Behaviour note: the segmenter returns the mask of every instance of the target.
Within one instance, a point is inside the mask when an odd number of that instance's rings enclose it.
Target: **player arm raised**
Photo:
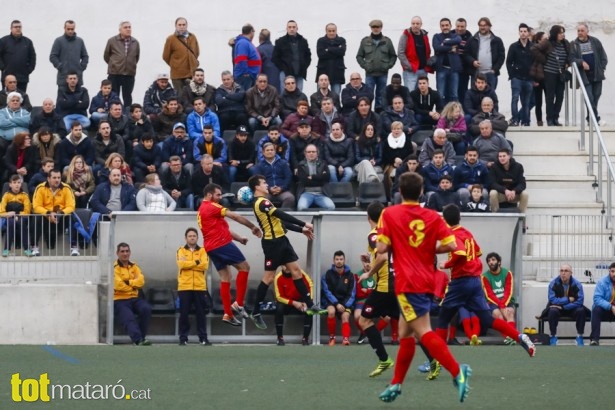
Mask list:
[[[245,226],[251,230],[252,234],[259,238],[263,237],[260,229],[246,218],[232,211],[227,210],[225,215],[231,219]],[[234,240],[242,242],[236,238],[234,233],[231,232]]]
[[[280,219],[283,223],[286,228],[293,231],[302,233],[308,237],[308,239],[314,239],[313,228],[313,224],[305,222],[277,208],[273,211],[272,215]]]

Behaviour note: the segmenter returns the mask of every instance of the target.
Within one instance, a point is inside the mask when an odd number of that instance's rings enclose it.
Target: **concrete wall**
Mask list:
[[[24,34],[33,40],[38,54],[37,68],[31,78],[29,93],[34,104],[40,105],[44,97],[56,97],[55,71],[48,59],[53,40],[63,33],[63,22],[67,19],[76,20],[76,32],[84,39],[90,55],[90,64],[84,75],[85,83],[93,96],[97,92],[100,82],[106,75],[106,66],[102,58],[103,50],[108,38],[117,34],[118,25],[121,20],[131,20],[134,34],[141,44],[142,55],[138,70],[134,99],[138,103],[157,72],[169,70],[161,58],[165,37],[173,32],[175,17],[187,16],[190,31],[197,35],[201,49],[200,62],[206,73],[206,81],[216,86],[220,83],[219,74],[222,70],[231,68],[231,56],[227,41],[238,34],[243,23],[251,22],[258,32],[261,28],[269,28],[274,40],[285,33],[285,24],[288,19],[296,19],[300,33],[308,39],[313,55],[313,62],[308,72],[308,81],[304,91],[307,95],[315,91],[316,40],[324,34],[324,26],[331,21],[337,23],[339,34],[347,39],[346,76],[359,69],[355,57],[361,38],[369,33],[368,22],[376,17],[384,21],[383,33],[392,39],[396,47],[400,35],[409,25],[412,16],[421,15],[424,28],[432,35],[439,32],[439,18],[446,16],[453,20],[462,16],[469,22],[468,27],[473,33],[477,31],[477,20],[483,16],[489,16],[493,24],[492,32],[503,38],[506,47],[517,39],[517,26],[521,21],[544,32],[553,24],[563,23],[567,30],[567,39],[576,38],[575,24],[579,21],[590,21],[590,34],[600,38],[610,57],[615,58],[615,43],[613,34],[615,10],[610,0],[599,0],[591,2],[567,1],[549,1],[541,2],[522,0],[513,3],[482,0],[467,2],[444,0],[427,3],[393,0],[386,2],[386,6],[376,9],[372,1],[358,0],[351,3],[317,0],[302,6],[300,13],[288,2],[277,0],[250,1],[235,0],[230,7],[227,2],[198,0],[171,4],[167,1],[153,0],[146,3],[134,0],[110,0],[103,2],[31,0],[22,2],[4,2],[0,26],[8,34],[11,20],[19,19],[23,22]],[[603,117],[614,114],[613,77],[607,69],[601,105]],[[506,74],[502,73],[497,91],[501,101],[500,108],[503,113],[510,113],[510,90]],[[398,63],[390,73],[402,71]],[[435,90],[435,77],[431,85]]]

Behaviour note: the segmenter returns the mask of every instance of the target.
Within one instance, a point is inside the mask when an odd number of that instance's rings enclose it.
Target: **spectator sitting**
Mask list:
[[[303,211],[308,210],[312,205],[327,210],[335,210],[335,205],[332,200],[323,193],[322,187],[330,181],[329,169],[326,161],[319,159],[319,154],[317,146],[309,143],[305,148],[304,154],[305,158],[298,163],[297,172],[297,197],[299,197],[297,205],[297,211]]]
[[[434,191],[427,201],[426,208],[432,209],[440,213],[447,204],[454,204],[461,207],[461,202],[457,193],[453,188],[451,175],[443,175],[440,180],[438,190]]]
[[[87,112],[90,102],[88,91],[86,88],[79,85],[79,79],[77,73],[72,72],[66,75],[66,85],[58,88],[58,93],[56,103],[56,110],[63,119],[66,129],[69,129],[74,121],[80,122],[83,128],[87,129],[90,125],[90,121],[87,116]]]
[[[342,345],[347,346],[351,344],[349,340],[351,331],[350,324],[350,318],[351,310],[354,304],[356,291],[355,278],[348,265],[345,264],[345,255],[340,249],[334,253],[334,262],[329,270],[324,273],[321,280],[322,287],[321,300],[326,304],[327,314],[327,327],[329,335],[329,346],[334,346],[336,342],[335,338],[336,332],[336,317],[342,320]]]
[[[568,264],[561,264],[559,272],[559,276],[555,277],[549,284],[548,291],[548,302],[546,307],[540,317],[548,317],[550,336],[550,346],[556,346],[558,342],[557,333],[557,328],[560,317],[566,317],[575,319],[577,332],[576,341],[576,346],[584,346],[583,336],[585,327],[586,316],[589,311],[584,305],[584,296],[583,287],[580,281],[573,277],[572,266]]]
[[[360,97],[367,97],[370,103],[369,104],[371,107],[371,102],[374,97],[374,88],[362,82],[362,76],[357,72],[353,72],[350,76],[350,81],[344,88],[341,93],[342,111],[342,115],[346,117],[350,115],[357,107]]]
[[[395,96],[392,101],[392,105],[388,106],[381,116],[382,122],[382,134],[387,136],[391,131],[391,124],[396,121],[403,123],[403,131],[409,139],[413,133],[419,129],[419,125],[415,118],[414,112],[406,106],[402,97],[400,96]]]
[[[211,85],[206,83],[205,78],[204,71],[201,67],[194,70],[192,79],[188,84],[184,86],[181,94],[182,98],[181,105],[185,108],[186,114],[190,114],[193,110],[193,102],[197,97],[201,97],[207,107],[214,112],[216,111],[215,98],[216,88]]]
[[[309,115],[309,106],[307,102],[303,100],[299,100],[297,104],[296,111],[288,115],[285,120],[281,128],[282,134],[288,137],[292,136],[297,132],[298,124],[302,121],[309,123],[313,122],[313,117]]]
[[[419,75],[417,82],[417,88],[409,92],[412,102],[412,106],[415,113],[415,120],[419,123],[420,129],[427,130],[431,130],[436,126],[440,116],[440,112],[443,108],[441,98],[439,93],[429,87],[429,81],[427,75]]]
[[[267,75],[262,74],[258,74],[255,86],[246,91],[245,100],[245,104],[250,128],[254,131],[261,129],[267,129],[272,125],[281,125],[282,121],[279,116],[280,112],[280,103],[277,90],[272,86],[268,85]]]
[[[492,125],[493,130],[503,135],[507,132],[508,124],[504,115],[494,110],[493,102],[490,97],[485,97],[481,104],[481,109],[477,114],[472,117],[469,129],[469,133],[472,138],[480,135],[480,123],[484,120],[490,120]]]
[[[390,84],[385,87],[384,96],[384,103],[386,107],[393,106],[393,99],[395,96],[399,96],[403,99],[404,106],[411,107],[412,105],[412,101],[410,96],[410,92],[407,87],[402,86],[402,78],[400,74],[396,73],[392,75]]]
[[[344,129],[341,123],[333,123],[331,127],[331,135],[324,143],[324,158],[328,165],[330,176],[330,182],[349,182],[353,175],[353,166],[355,165],[354,148],[354,142],[344,134]]]
[[[172,156],[169,161],[170,165],[166,171],[162,172],[160,176],[162,187],[177,203],[177,208],[187,208],[194,211],[194,196],[192,193],[192,186],[191,175],[182,168],[182,162],[180,157],[176,156]]]
[[[283,122],[291,113],[296,112],[299,101],[304,101],[308,104],[308,98],[297,86],[295,76],[288,75],[284,81],[284,90],[280,98],[280,116]],[[308,111],[309,113],[309,106]]]
[[[50,98],[45,98],[42,104],[42,110],[31,116],[29,127],[30,133],[36,139],[37,135],[36,133],[43,127],[48,128],[58,139],[63,138],[67,135],[67,129],[61,116],[56,111],[54,101]]]
[[[91,196],[95,189],[95,179],[91,168],[85,163],[84,158],[80,155],[75,155],[63,175],[63,182],[72,189],[75,200],[76,208],[87,208]]]
[[[32,143],[35,148],[38,152],[37,157],[37,162],[40,163],[43,158],[54,158],[57,152],[57,148],[61,141],[61,139],[58,135],[52,134],[51,130],[46,127],[42,127],[33,135]]]
[[[53,158],[48,157],[44,157],[41,161],[41,166],[39,170],[34,174],[32,176],[28,185],[29,195],[32,196],[36,187],[40,184],[46,182],[48,177],[48,173],[54,168],[54,162]]]
[[[466,151],[465,158],[463,162],[456,167],[453,173],[453,181],[454,187],[460,196],[462,203],[470,202],[470,188],[477,184],[481,185],[483,192],[483,199],[487,202],[489,195],[490,182],[489,177],[489,171],[485,164],[479,161],[479,157],[478,150],[473,146],[469,146]]]
[[[467,129],[462,107],[460,103],[456,101],[452,101],[445,106],[437,123],[437,127],[445,130],[446,132],[447,140],[453,144],[457,155],[464,155],[466,143],[471,142],[466,139]]]
[[[246,182],[250,176],[254,175],[254,167],[256,163],[256,147],[254,143],[249,137],[247,128],[242,125],[237,128],[235,136],[228,147],[229,171],[229,179],[231,183],[237,181]]]
[[[105,216],[110,216],[112,212],[123,211],[137,211],[136,200],[136,190],[132,185],[122,181],[122,176],[119,169],[114,169],[109,172],[108,179],[97,185],[90,200],[90,206],[93,211]]]
[[[424,168],[429,164],[431,158],[436,150],[440,150],[444,153],[445,161],[449,166],[454,167],[455,165],[455,150],[452,143],[448,140],[446,131],[440,127],[434,130],[432,138],[425,139],[421,148],[419,156],[419,161]]]
[[[13,174],[9,179],[9,189],[2,196],[0,203],[0,218],[6,218],[6,237],[2,253],[2,257],[8,257],[13,246],[22,248],[24,256],[32,256],[29,247],[29,229],[28,224],[29,220],[28,216],[31,212],[32,208],[30,199],[27,192],[22,191],[22,179],[19,175]]]
[[[469,190],[470,196],[467,201],[461,200],[462,205],[461,212],[475,212],[480,213],[487,212],[491,212],[488,200],[485,199],[483,194],[484,190],[485,190],[481,184],[475,184],[469,186]]]
[[[526,183],[523,166],[511,157],[511,151],[506,148],[498,150],[498,161],[490,168],[490,178],[492,183],[489,196],[490,200],[490,205],[493,212],[498,212],[501,203],[518,203],[520,213],[525,213],[527,209],[528,199],[528,195],[526,191]]]
[[[145,186],[139,190],[136,196],[136,201],[138,210],[143,212],[158,213],[170,212],[174,211],[176,207],[176,203],[173,199],[167,192],[163,190],[158,174],[152,173],[145,176]]]
[[[140,143],[134,148],[132,160],[132,168],[134,175],[134,182],[143,182],[146,174],[157,172],[159,171],[162,161],[162,151],[160,147],[154,143],[154,136],[147,134],[143,135]]]
[[[8,102],[8,95],[13,92],[20,94],[22,98],[22,105],[25,110],[32,112],[32,106],[30,102],[28,94],[24,91],[18,88],[18,82],[15,76],[11,74],[6,75],[6,67],[2,69],[4,76],[4,87],[0,92],[0,109],[6,107]],[[2,53],[6,53],[9,51],[3,47]]]
[[[116,93],[112,91],[112,84],[110,80],[106,79],[101,81],[100,91],[92,99],[89,110],[91,123],[95,127],[97,127],[100,120],[107,117],[110,109],[110,103],[113,101],[119,101],[119,97]]]
[[[297,133],[291,136],[290,143],[291,148],[290,159],[290,164],[294,175],[297,175],[298,163],[305,159],[304,151],[307,145],[314,144],[317,148],[319,153],[319,157],[322,156],[322,145],[320,137],[312,132],[310,124],[306,121],[300,121],[298,127]]]
[[[122,177],[122,182],[125,182],[133,186],[132,172],[129,166],[121,155],[117,153],[111,153],[105,162],[105,166],[99,173],[98,177],[103,179],[103,180],[107,178],[109,173],[112,169],[119,169]]]
[[[104,120],[98,124],[98,132],[93,142],[95,151],[95,159],[94,174],[103,167],[110,154],[117,153],[125,157],[125,144],[121,137],[117,135],[112,135],[110,123],[108,121]]]
[[[172,97],[168,99],[167,103],[163,108],[156,120],[152,125],[156,133],[156,143],[163,141],[167,136],[172,134],[174,124],[180,122],[186,124],[187,116],[182,105],[178,101],[177,97]]]
[[[127,126],[125,136],[125,147],[126,155],[129,160],[132,158],[132,152],[142,138],[142,136],[146,134],[153,135],[154,131],[152,124],[148,116],[143,114],[143,110],[140,104],[132,104],[129,109],[130,113],[130,117]]]
[[[601,321],[611,321],[615,320],[615,306],[614,302],[615,284],[615,262],[610,264],[608,274],[601,278],[596,285],[593,299],[593,303],[591,315],[591,323],[590,346],[599,346],[601,330]]]
[[[334,122],[338,122],[344,126],[345,126],[345,121],[343,117],[335,106],[332,99],[328,97],[324,97],[321,102],[321,108],[318,114],[314,118],[311,125],[312,130],[316,135],[320,136],[321,140],[325,140],[329,138],[331,130],[331,126]]]
[[[290,160],[290,148],[288,139],[283,135],[281,135],[279,127],[276,125],[271,125],[268,130],[268,134],[259,140],[257,146],[257,155],[258,161],[264,160],[263,151],[264,144],[269,143],[274,145],[276,154],[281,158],[289,162]]]
[[[162,144],[162,162],[160,170],[163,172],[169,167],[169,158],[172,156],[178,156],[182,159],[183,168],[190,174],[192,174],[193,166],[193,144],[189,137],[186,134],[186,126],[182,123],[176,123],[173,127],[173,134],[165,139]]]
[[[382,150],[379,138],[376,133],[376,126],[372,123],[367,123],[363,128],[355,143],[355,157],[356,163],[354,170],[357,175],[357,179],[359,183],[366,182],[380,182],[383,177],[383,171],[381,165]]]
[[[221,73],[222,84],[216,89],[215,98],[215,103],[217,107],[217,114],[219,118],[221,129],[224,130],[233,129],[241,125],[248,126],[248,118],[245,101],[246,91],[238,83],[234,81],[233,75],[227,69]]]
[[[7,148],[17,134],[27,132],[31,116],[29,112],[21,107],[22,99],[21,95],[16,92],[11,92],[8,97],[8,105],[4,108],[0,110],[0,159],[4,156]]]
[[[318,87],[317,91],[310,96],[310,114],[314,116],[318,115],[322,105],[322,100],[325,98],[331,98],[333,104],[338,112],[340,109],[340,98],[339,94],[335,92],[330,89],[330,82],[329,78],[327,74],[321,74],[318,76],[317,83]],[[338,83],[338,89],[340,86]]]
[[[422,169],[415,154],[411,154],[405,158],[400,166],[396,169],[395,173],[395,177],[392,188],[392,192],[393,204],[399,204],[403,201],[399,190],[399,179],[402,174],[408,172],[422,173]],[[423,199],[418,202],[425,202]]]
[[[442,177],[446,175],[453,175],[453,168],[444,162],[444,153],[441,149],[436,149],[432,156],[431,162],[427,165],[423,167],[421,172],[424,178],[424,193],[427,200],[431,196],[433,192],[437,191]]]
[[[2,161],[4,170],[0,174],[0,182],[8,181],[9,175],[18,174],[26,183],[37,170],[37,152],[35,148],[31,146],[31,138],[27,131],[16,134],[12,142],[8,147]]]
[[[143,111],[148,116],[151,121],[155,120],[157,116],[161,113],[164,106],[171,97],[177,97],[177,94],[169,82],[169,75],[165,73],[158,74],[157,78],[146,91],[144,96]]]
[[[116,100],[111,102],[110,105],[109,112],[106,119],[110,123],[112,132],[114,134],[120,135],[125,142],[127,139],[128,127],[130,122],[128,116],[124,114],[123,106],[121,102]]]
[[[497,161],[499,150],[505,148],[512,152],[509,142],[500,134],[494,131],[490,120],[484,120],[479,124],[480,130],[480,136],[474,140],[473,144],[478,150],[480,161],[484,163],[489,169]]]
[[[402,163],[402,159],[411,154],[416,153],[416,146],[406,135],[403,131],[403,123],[396,121],[391,124],[391,132],[386,139],[382,141],[382,165],[384,176],[383,181],[387,195],[387,200],[390,201],[390,197],[392,185],[392,180],[395,175],[395,169],[399,167]]]
[[[87,165],[93,166],[95,161],[95,150],[91,140],[83,130],[81,123],[75,120],[71,125],[69,134],[61,141],[56,150],[56,165],[61,169],[65,169],[70,163],[73,157],[78,154],[83,156]]]
[[[367,123],[372,123],[376,125],[377,130],[380,130],[381,126],[381,116],[371,110],[371,100],[367,97],[359,97],[356,103],[357,107],[352,113],[348,115],[345,129],[348,136],[351,140],[356,140],[362,130]]]
[[[497,112],[498,110],[498,99],[496,93],[488,84],[486,75],[482,73],[476,73],[475,81],[471,88],[467,91],[463,103],[463,109],[465,113],[466,124],[469,124],[473,116],[474,116],[480,112],[483,99],[487,97],[491,98],[493,102],[493,106]]]
[[[226,144],[222,138],[215,136],[214,132],[214,128],[212,124],[204,124],[200,137],[194,140],[193,144],[194,146],[194,152],[193,154],[195,161],[200,161],[203,154],[208,153],[214,158],[214,165],[226,169],[227,165],[227,149]]]
[[[295,204],[295,197],[290,191],[290,187],[292,180],[292,174],[288,162],[276,154],[276,149],[273,143],[268,142],[262,145],[262,155],[263,159],[258,161],[253,174],[263,175],[265,178],[269,187],[269,200],[283,208],[293,208]]]
[[[220,138],[221,134],[220,125],[218,117],[213,111],[208,108],[204,101],[203,97],[196,97],[193,101],[193,106],[194,110],[188,115],[186,121],[188,133],[191,140],[194,141],[203,136],[203,130],[206,125],[211,125],[215,137]]]
[[[201,159],[199,168],[197,166],[191,176],[191,181],[192,193],[194,197],[194,201],[195,209],[198,209],[204,197],[204,188],[209,184],[213,183],[221,186],[223,192],[228,192],[229,184],[226,174],[221,167],[215,167],[213,164],[213,157],[208,154],[204,154]],[[230,208],[231,204],[227,197],[222,197],[220,204],[226,208]]]

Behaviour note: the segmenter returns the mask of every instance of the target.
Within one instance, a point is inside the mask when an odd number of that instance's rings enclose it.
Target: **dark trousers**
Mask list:
[[[133,343],[138,343],[145,339],[149,325],[151,314],[151,308],[146,300],[138,298],[132,298],[130,299],[114,301],[114,316],[118,319],[120,324],[126,329]],[[138,314],[138,319],[134,316]]]
[[[135,80],[135,76],[110,74],[109,73],[108,78],[112,84],[112,90],[119,96],[121,91],[122,100],[124,104],[124,107],[129,107],[132,103],[132,93],[134,88]]]
[[[178,291],[179,303],[179,310],[180,314],[179,321],[179,329],[180,341],[187,341],[190,328],[189,315],[192,306],[194,306],[196,319],[197,332],[200,341],[207,339],[207,334],[205,322],[206,316],[211,305],[211,299],[207,291]]]
[[[28,82],[22,82],[18,81],[17,84],[17,89],[22,90],[20,91],[26,92],[27,90]],[[4,81],[3,82],[4,84]]]
[[[222,130],[231,130],[235,129],[241,125],[248,126],[248,114],[244,111],[226,111],[222,112],[217,112],[219,118],[220,124]]]
[[[600,115],[599,117],[597,106],[602,93],[602,81],[595,81],[590,83],[586,86],[586,90],[591,104],[591,108],[596,116],[597,121],[600,121]]]
[[[561,75],[552,73],[545,72],[545,77],[544,81],[546,105],[546,119],[548,124],[552,125],[554,121],[558,121],[564,98],[565,83],[559,80]]]
[[[5,245],[3,249],[10,250],[13,246],[18,247],[24,250],[28,250],[29,242],[28,217],[17,216],[17,217],[6,218],[7,225],[7,229]]]
[[[297,309],[292,306],[283,304],[278,302],[274,318],[277,336],[279,337],[283,337],[284,316],[288,314],[293,311],[297,311]],[[303,315],[304,319],[303,328],[303,337],[308,338],[310,334],[312,326],[312,317],[304,313]]]
[[[62,234],[67,229],[69,229],[69,241],[72,247],[76,246],[77,238],[75,230],[71,224],[72,219],[70,215],[56,215],[57,223],[53,223],[44,216],[36,216],[35,223],[31,223],[31,227],[33,227],[31,234],[33,238],[32,245],[38,245],[42,234],[48,249],[55,249],[58,235]]]
[[[601,321],[615,321],[615,316],[611,310],[606,310],[598,306],[594,306],[592,310],[591,317],[591,329],[590,340],[598,342],[600,338],[601,328]]]
[[[544,86],[544,82],[542,81],[537,82],[538,85],[533,88],[533,104],[535,108],[535,116],[537,122],[543,120],[542,110],[543,102],[543,95],[545,91]]]
[[[547,316],[549,324],[550,335],[555,336],[557,333],[557,328],[559,321],[560,317],[570,317],[575,319],[576,325],[577,334],[581,335],[584,333],[586,318],[585,310],[582,306],[575,309],[566,310],[553,307],[549,308]]]

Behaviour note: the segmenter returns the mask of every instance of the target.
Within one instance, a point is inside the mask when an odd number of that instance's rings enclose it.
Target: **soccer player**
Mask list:
[[[379,396],[382,401],[391,402],[401,394],[401,386],[414,356],[416,345],[414,336],[425,347],[432,357],[439,361],[451,374],[461,402],[465,400],[469,392],[469,379],[472,370],[467,364],[460,365],[451,354],[445,342],[431,329],[429,312],[432,304],[432,296],[435,287],[434,264],[436,253],[446,253],[455,250],[455,238],[450,229],[435,211],[422,208],[418,202],[423,186],[423,178],[417,173],[408,172],[401,175],[399,182],[399,189],[403,200],[402,204],[387,208],[382,212],[378,226],[377,258],[372,265],[369,273],[378,271],[387,260],[389,251],[394,262],[395,272],[394,286],[402,318],[399,322],[400,347],[397,355],[393,378],[390,384]]]
[[[368,375],[375,378],[393,366],[394,362],[389,356],[384,346],[379,328],[374,323],[374,318],[389,316],[393,320],[399,319],[399,310],[394,291],[394,276],[391,265],[386,261],[378,271],[372,271],[370,265],[377,257],[377,225],[384,208],[381,202],[372,202],[367,208],[367,215],[371,230],[368,236],[368,255],[361,259],[363,266],[364,273],[360,276],[360,280],[364,280],[373,275],[376,281],[376,289],[369,294],[364,304],[359,321],[361,327],[367,336],[369,342],[379,359],[377,367]]]
[[[265,258],[264,267],[265,272],[257,290],[255,305],[251,317],[256,327],[260,329],[266,329],[267,325],[262,318],[260,311],[260,304],[264,301],[269,286],[273,281],[276,269],[283,264],[290,272],[297,290],[301,296],[301,301],[307,305],[306,314],[320,314],[321,310],[314,304],[310,291],[302,279],[302,270],[298,262],[298,258],[286,235],[287,229],[302,233],[310,240],[314,239],[313,225],[300,220],[278,209],[267,199],[269,187],[264,176],[260,175],[254,175],[248,179],[248,184],[255,197],[253,208],[256,218],[263,232],[261,243]]]
[[[277,346],[285,346],[285,342],[283,337],[284,315],[288,314],[294,309],[302,313],[304,318],[303,325],[302,345],[305,346],[309,345],[309,337],[312,327],[312,317],[306,313],[307,308],[306,304],[300,301],[301,297],[297,290],[290,272],[284,265],[281,272],[276,275],[274,283],[275,296],[277,301],[277,306],[275,316],[275,322],[277,337]],[[313,283],[310,277],[304,272],[302,272],[302,279],[312,294],[313,291]]]
[[[223,321],[234,326],[240,326],[242,322],[235,318],[233,311],[243,318],[248,318],[247,312],[243,308],[250,267],[243,254],[233,242],[234,240],[244,245],[248,242],[247,238],[231,231],[225,217],[229,218],[249,228],[254,236],[259,238],[263,235],[258,227],[244,217],[223,207],[220,203],[222,196],[222,189],[219,185],[211,183],[204,187],[204,199],[199,208],[197,216],[199,226],[202,232],[204,240],[204,247],[220,276],[220,294],[224,310]],[[235,267],[238,271],[236,279],[236,300],[231,304],[230,284],[232,276],[228,265]]]
[[[508,322],[511,326],[515,327],[515,299],[513,295],[514,291],[514,284],[513,273],[506,268],[502,267],[502,258],[497,252],[492,252],[487,254],[486,261],[490,270],[483,272],[481,279],[486,298],[494,318],[502,319]],[[503,341],[509,345],[516,343],[513,339],[507,338]]]
[[[451,228],[455,236],[456,248],[449,255],[449,260],[438,263],[440,269],[451,269],[451,280],[448,286],[447,291],[441,304],[437,330],[439,336],[446,338],[446,329],[451,318],[456,312],[462,306],[473,312],[479,317],[482,327],[491,327],[506,336],[519,342],[532,358],[535,354],[536,348],[527,335],[520,332],[504,320],[493,318],[481,285],[482,264],[480,257],[482,253],[472,234],[466,229],[460,225],[460,211],[456,205],[451,204],[444,207],[443,216],[446,222]],[[472,335],[471,344],[477,344],[477,335]]]

